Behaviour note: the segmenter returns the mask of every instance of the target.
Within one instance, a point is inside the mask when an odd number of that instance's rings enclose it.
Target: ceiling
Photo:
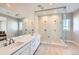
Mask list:
[[[30,13],[31,10],[32,12],[38,10],[39,10],[41,9],[37,6],[40,5],[44,8],[42,9],[46,9],[53,8],[62,7],[66,6],[67,13],[70,13],[76,11],[78,8],[79,10],[79,3],[50,3],[52,4],[48,3],[0,3],[0,7],[6,8],[14,11],[20,14],[24,15]]]

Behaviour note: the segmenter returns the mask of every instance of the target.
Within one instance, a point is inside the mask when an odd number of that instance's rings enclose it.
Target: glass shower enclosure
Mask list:
[[[48,44],[53,44],[62,45],[66,45],[64,43],[66,40],[66,32],[64,28],[66,24],[65,19],[66,21],[66,7],[59,7],[57,8],[46,9],[44,10],[35,11],[35,21],[37,21],[37,24],[35,25],[38,25],[38,28],[35,28],[38,30],[36,30],[41,36],[41,43]]]

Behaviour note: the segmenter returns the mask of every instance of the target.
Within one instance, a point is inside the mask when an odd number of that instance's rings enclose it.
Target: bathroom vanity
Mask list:
[[[0,48],[0,55],[33,55],[40,44],[40,35],[32,35],[34,36],[28,35],[21,35],[23,36],[15,37],[12,39],[16,42],[14,43],[13,43],[7,46],[3,47]]]

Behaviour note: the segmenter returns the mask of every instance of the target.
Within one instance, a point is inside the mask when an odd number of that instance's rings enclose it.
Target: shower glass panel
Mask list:
[[[65,36],[66,34],[64,30],[63,32],[63,27],[64,25],[63,20],[66,20],[66,12],[65,14],[66,10],[65,11],[66,8],[65,7],[61,7],[59,8],[45,9],[46,10],[35,11],[35,17],[38,17],[38,32],[40,33],[41,37],[41,43],[52,44],[64,45]],[[63,15],[64,15],[64,16],[63,17]],[[36,18],[36,20],[37,20],[37,19]],[[64,34],[64,35],[63,36],[63,34]]]

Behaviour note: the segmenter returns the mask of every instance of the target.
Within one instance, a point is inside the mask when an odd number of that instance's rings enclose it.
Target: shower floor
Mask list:
[[[73,43],[66,43],[67,46],[62,46],[53,44],[49,44],[41,43],[35,54],[36,55],[79,55],[79,46],[78,46]]]
[[[51,40],[45,39],[41,39],[41,43],[48,44],[53,44],[63,46],[67,46],[62,39],[49,39]]]

